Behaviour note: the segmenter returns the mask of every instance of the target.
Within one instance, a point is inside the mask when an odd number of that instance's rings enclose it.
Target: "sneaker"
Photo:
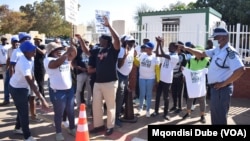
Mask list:
[[[140,108],[138,111],[137,115],[141,115],[143,110]]]
[[[69,129],[68,132],[70,135],[75,136],[76,134],[76,129],[75,128],[73,129]]]
[[[177,110],[177,108],[176,107],[172,107],[169,111],[171,112]]]
[[[99,126],[101,127],[96,127],[89,131],[91,134],[94,134],[102,131],[105,130],[105,126]]]
[[[183,121],[184,120],[188,118],[192,118],[190,116],[190,113],[186,113],[183,117]]]
[[[178,109],[176,110],[175,111],[176,115],[177,114],[181,112],[182,110],[183,109]]]
[[[64,121],[63,120],[62,125],[64,128],[68,128],[69,127],[69,123],[66,121]]]
[[[64,141],[64,137],[63,137],[62,133],[57,133],[56,136],[56,141]]]
[[[31,122],[40,123],[44,121],[43,119],[35,117],[36,118],[32,118],[31,116],[30,120]]]
[[[105,134],[105,136],[108,136],[112,134],[113,132],[113,128],[107,128]]]
[[[147,107],[147,104],[145,99],[143,102],[143,106],[146,107]]]
[[[192,111],[194,111],[195,107],[196,106],[192,105],[191,110]]]
[[[24,140],[25,141],[36,141],[36,139],[34,139],[31,135],[29,138]]]
[[[146,117],[150,117],[150,112],[148,110],[146,113]]]
[[[206,123],[206,120],[203,114],[200,119],[201,124],[202,123]]]
[[[166,120],[170,120],[170,117],[168,115],[164,115],[163,118]]]
[[[122,127],[122,124],[120,120],[118,119],[116,119],[115,124],[116,125],[119,127]]]
[[[0,106],[5,106],[10,104],[10,102],[6,101],[5,101],[1,103]]]
[[[155,117],[160,114],[155,112],[150,115],[153,117]]]
[[[19,129],[14,129],[13,133],[16,134],[23,134],[23,132],[21,128]]]

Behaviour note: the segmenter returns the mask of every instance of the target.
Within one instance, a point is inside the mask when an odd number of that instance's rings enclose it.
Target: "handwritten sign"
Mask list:
[[[100,10],[96,10],[95,15],[95,19],[96,33],[102,33],[107,34],[109,33],[109,29],[102,24],[104,22],[103,20],[103,16],[106,16],[108,19],[109,21],[110,17],[110,12],[108,11]]]
[[[65,0],[65,20],[75,25],[79,24],[78,23],[78,0]]]

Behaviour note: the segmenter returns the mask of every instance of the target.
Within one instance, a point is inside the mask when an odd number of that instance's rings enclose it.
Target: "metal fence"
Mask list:
[[[195,45],[199,45],[204,47],[205,48],[206,47],[206,43],[209,38],[212,34],[213,28],[212,28],[207,31],[205,26],[199,27],[201,26],[192,26],[182,27],[171,25],[170,26],[166,26],[159,30],[159,28],[147,27],[147,29],[143,28],[144,27],[139,27],[137,31],[128,33],[132,35],[133,35],[139,44],[141,44],[143,39],[147,38],[154,42],[156,36],[160,36],[164,38],[164,42],[165,50],[169,43],[175,41],[180,41],[185,42],[190,41]],[[240,55],[240,56],[245,64],[250,62],[250,49],[249,45],[250,41],[250,32],[248,26],[246,25],[236,24],[238,25],[230,25],[226,26],[229,32],[229,36],[231,45],[237,50]]]
[[[153,26],[147,25],[147,27],[143,26],[139,27],[138,25],[137,30],[126,33],[127,34],[133,35],[139,45],[141,45],[144,38],[148,38],[149,39],[153,42],[155,42],[155,38],[156,36],[160,36],[164,38],[164,50],[167,51],[168,44],[171,42],[180,41],[184,42],[184,43],[189,41],[193,43],[195,45],[199,45],[204,47],[205,48],[206,47],[206,43],[209,38],[212,34],[214,28],[209,28],[211,29],[207,30],[206,26],[192,25],[186,25],[185,27],[175,26],[177,25],[160,26],[162,27],[157,26]],[[247,25],[244,25],[239,24],[235,25],[227,25],[226,28],[227,28],[229,32],[230,42],[233,47],[237,50],[244,63],[246,63],[250,62],[250,31]],[[88,39],[94,43],[98,43],[100,34],[94,33],[88,32],[90,33],[85,33],[83,36]]]

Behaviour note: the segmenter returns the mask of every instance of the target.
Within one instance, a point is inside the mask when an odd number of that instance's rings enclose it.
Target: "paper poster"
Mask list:
[[[79,24],[78,23],[78,0],[65,0],[65,20],[75,25]]]
[[[105,16],[109,19],[107,20],[110,20],[110,12],[108,11],[100,10],[96,10],[95,15],[95,19],[96,33],[100,33],[109,34],[109,29],[102,24],[104,22],[103,20],[103,16]]]

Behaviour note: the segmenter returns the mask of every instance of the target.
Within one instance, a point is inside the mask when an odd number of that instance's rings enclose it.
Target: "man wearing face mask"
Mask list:
[[[230,45],[229,40],[229,35],[228,31],[224,28],[215,28],[212,36],[215,40],[213,41],[215,48],[203,51],[198,50],[185,47],[183,45],[179,45],[179,48],[190,52],[196,56],[203,57],[208,57],[212,58],[208,71],[207,78],[208,76],[208,83],[210,87],[210,99],[211,121],[212,125],[227,125],[227,117],[229,109],[232,93],[233,95],[233,82],[240,78],[243,74],[245,70],[244,64],[243,63],[235,49]]]

